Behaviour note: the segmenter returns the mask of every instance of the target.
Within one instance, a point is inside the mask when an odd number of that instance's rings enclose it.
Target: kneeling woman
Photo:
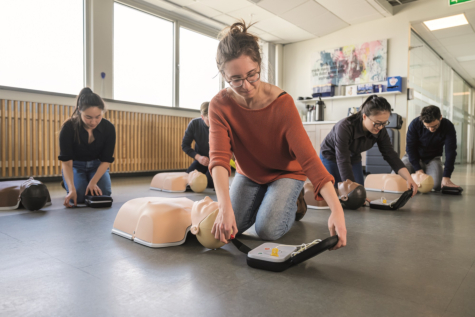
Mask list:
[[[84,202],[85,195],[111,195],[111,182],[109,172],[109,166],[114,160],[113,156],[116,139],[115,127],[111,122],[103,118],[105,108],[103,100],[89,88],[83,88],[77,98],[76,107],[70,119],[65,122],[61,130],[59,139],[60,145],[60,152],[59,159],[62,163],[62,172],[65,188],[68,193],[63,204],[67,207]]]
[[[391,114],[391,107],[385,98],[373,95],[368,97],[361,107],[359,112],[338,122],[324,140],[321,145],[321,151],[320,155],[322,162],[328,171],[332,174],[335,179],[336,183],[349,179],[354,182],[364,185],[364,178],[363,174],[361,153],[372,148],[376,142],[384,158],[388,162],[392,169],[404,178],[407,182],[409,187],[413,189],[413,194],[417,194],[417,186],[413,180],[408,170],[397,154],[394,150],[387,132],[384,127],[389,124],[388,120]]]
[[[294,103],[292,97],[276,86],[260,81],[261,58],[258,38],[248,32],[245,24],[239,22],[232,25],[218,45],[217,60],[218,69],[231,87],[222,90],[212,99],[209,110],[210,126],[210,170],[212,174],[218,200],[219,210],[212,231],[216,238],[227,244],[232,235],[241,234],[255,224],[256,231],[260,238],[266,240],[276,240],[289,231],[297,217],[297,202],[307,176],[315,187],[314,195],[317,200],[325,199],[332,211],[327,223],[332,236],[338,234],[340,240],[334,249],[346,246],[346,228],[343,210],[333,187],[333,177],[327,172],[314,150],[308,136],[305,131]],[[234,152],[237,170],[230,189],[229,184],[230,169],[229,162]]]

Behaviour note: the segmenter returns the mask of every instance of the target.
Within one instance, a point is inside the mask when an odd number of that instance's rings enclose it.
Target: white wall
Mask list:
[[[410,24],[414,21],[428,20],[446,16],[458,14],[466,10],[475,8],[475,3],[460,5],[453,7],[448,7],[448,1],[438,0],[420,0],[420,1],[399,7],[395,7],[394,16],[351,26],[321,38],[285,45],[283,51],[283,71],[278,73],[283,76],[283,89],[293,96],[299,110],[304,111],[304,105],[296,100],[300,96],[311,96],[311,68],[314,61],[315,54],[322,50],[331,49],[353,44],[359,44],[369,41],[384,39],[388,39],[388,76],[401,76],[407,78],[409,65],[408,52],[410,40]],[[325,120],[338,120],[346,117],[348,107],[357,107],[362,104],[363,98],[326,101]],[[406,118],[408,111],[406,93],[387,97],[395,112]],[[401,131],[401,153],[405,148],[405,141],[406,121]],[[402,87],[405,92],[406,87]]]
[[[361,44],[367,41],[383,39],[388,39],[388,76],[398,76],[407,77],[408,71],[408,52],[410,27],[408,22],[392,17],[352,26],[318,39],[301,42],[284,46],[283,79],[283,88],[296,99],[300,96],[311,96],[312,89],[311,80],[311,68],[317,53],[322,50],[331,49],[353,44]],[[359,107],[362,102],[362,98],[325,101],[327,106],[325,116],[325,120],[338,120],[346,116],[348,107]],[[405,116],[407,103],[405,95],[399,95],[388,99],[396,112]],[[299,103],[298,107],[303,109],[303,104]]]

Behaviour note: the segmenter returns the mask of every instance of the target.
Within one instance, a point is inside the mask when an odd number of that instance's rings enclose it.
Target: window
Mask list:
[[[180,64],[179,68],[180,72],[179,77],[179,106],[185,108],[199,109],[202,102],[209,101],[218,93],[220,86],[220,78],[216,63],[216,53],[219,41],[210,37],[194,32],[184,28],[180,28]]]
[[[84,84],[83,10],[83,0],[77,0],[29,0],[15,1],[1,0],[0,5],[0,11],[3,15],[0,19],[0,85],[30,89],[72,94],[78,94]]]
[[[114,2],[114,82],[113,87],[115,99],[119,100],[166,106],[173,106],[173,53],[174,49],[173,30],[173,23],[155,16]]]

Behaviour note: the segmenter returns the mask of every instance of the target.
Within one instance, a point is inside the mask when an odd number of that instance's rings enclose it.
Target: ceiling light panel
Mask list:
[[[464,14],[460,14],[458,15],[453,16],[432,20],[428,21],[424,21],[424,24],[432,31],[454,27],[468,24],[468,22]]]

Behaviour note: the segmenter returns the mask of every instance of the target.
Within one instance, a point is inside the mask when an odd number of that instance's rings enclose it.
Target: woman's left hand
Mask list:
[[[97,185],[98,184],[94,183],[91,181],[88,185],[86,189],[85,195],[88,195],[88,192],[90,192],[92,196],[97,195],[102,195],[102,191],[101,190]]]
[[[332,212],[328,220],[328,226],[331,236],[338,235],[339,240],[337,244],[330,250],[336,250],[342,247],[345,247],[347,243],[347,232],[344,215],[342,208],[341,210],[337,211],[332,211]]]

